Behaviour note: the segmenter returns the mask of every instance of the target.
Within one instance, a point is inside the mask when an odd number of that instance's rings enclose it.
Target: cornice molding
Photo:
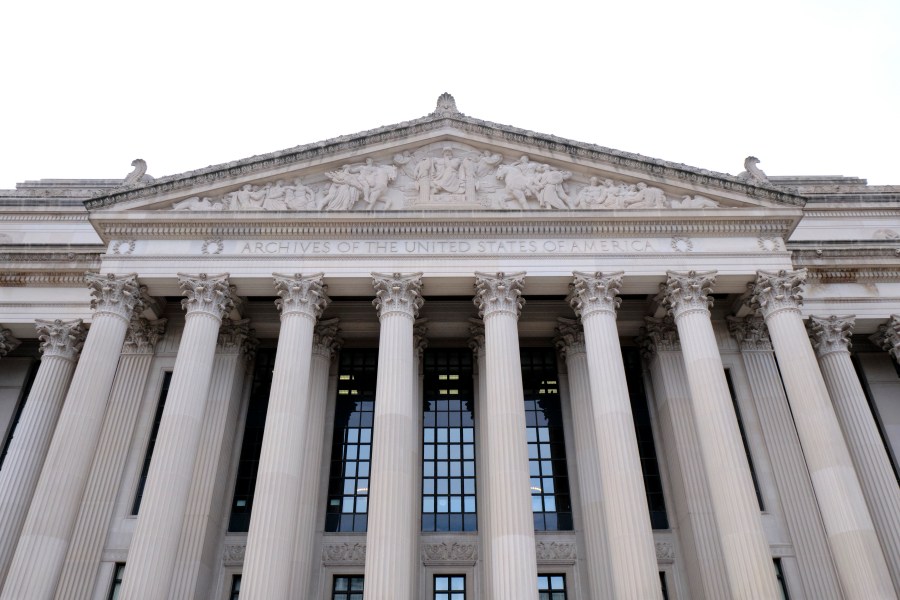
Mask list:
[[[428,133],[445,130],[483,137],[491,141],[528,146],[536,150],[567,155],[645,174],[655,179],[662,178],[727,192],[733,192],[756,198],[783,203],[790,206],[802,207],[806,201],[802,196],[773,185],[758,185],[728,174],[719,173],[612,149],[467,117],[461,114],[434,113],[426,117],[266,154],[161,178],[130,189],[108,192],[84,202],[87,209],[92,210],[167,193],[238,178],[313,161],[319,162],[343,153],[364,150],[380,144],[399,142]]]

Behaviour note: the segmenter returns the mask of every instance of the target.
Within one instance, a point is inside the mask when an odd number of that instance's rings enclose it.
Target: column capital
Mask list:
[[[0,328],[0,357],[2,357],[19,346],[21,342],[13,336],[11,330],[3,328]]]
[[[769,334],[763,318],[756,315],[749,315],[743,318],[731,316],[727,316],[726,319],[729,331],[738,343],[742,351],[772,351],[773,348]]]
[[[240,354],[248,363],[253,360],[259,342],[255,335],[255,330],[249,326],[250,319],[233,320],[227,317],[223,317],[219,330],[217,340],[216,352],[222,354]]]
[[[670,313],[677,320],[681,315],[691,312],[703,312],[708,314],[714,300],[709,296],[716,279],[716,271],[699,272],[691,270],[687,272],[681,272],[667,271],[667,283],[660,286],[661,290],[659,297],[669,309]]]
[[[623,272],[604,273],[598,272],[593,273],[573,272],[574,279],[570,286],[569,302],[576,314],[583,319],[598,313],[608,313],[614,316],[621,302],[619,296]]]
[[[873,343],[885,351],[889,352],[894,359],[900,362],[900,315],[891,315],[889,320],[885,324],[879,325],[878,331],[869,338]]]
[[[673,316],[668,315],[662,318],[644,317],[644,325],[641,329],[637,340],[641,348],[642,353],[645,358],[651,358],[661,351],[681,351],[681,346]]]
[[[343,340],[340,336],[339,318],[333,318],[319,321],[314,329],[312,345],[312,353],[325,357],[330,360],[334,354],[342,347]]]
[[[158,341],[164,335],[168,319],[149,320],[143,317],[133,316],[129,323],[129,328],[126,334],[122,352],[125,354],[153,354]]]
[[[765,318],[783,310],[792,310],[799,313],[799,309],[802,304],[802,287],[806,279],[807,269],[801,269],[792,271],[782,270],[776,272],[758,271],[755,283],[751,285],[750,292],[751,296],[749,304],[752,309],[756,309]]]
[[[229,286],[229,274],[211,275],[203,273],[196,276],[178,273],[178,278],[182,293],[186,298],[182,299],[182,307],[188,315],[201,314],[211,317],[219,321],[233,308],[233,286]]]
[[[572,356],[586,353],[586,347],[584,331],[582,324],[577,320],[560,317],[557,320],[556,334],[554,341],[556,347],[561,357],[565,360],[568,356]]]
[[[424,351],[428,345],[427,333],[428,329],[428,319],[417,319],[414,324],[413,335],[413,345],[417,358],[421,361]]]
[[[485,333],[484,324],[481,319],[473,318],[469,318],[469,332],[468,345],[477,359],[484,351],[485,345]]]
[[[331,301],[327,294],[327,286],[323,284],[323,273],[317,273],[306,277],[299,273],[294,275],[285,275],[274,273],[275,287],[280,298],[275,301],[276,307],[281,311],[282,317],[289,315],[299,314],[317,320]]]
[[[518,317],[525,302],[521,296],[524,285],[525,272],[507,274],[503,272],[492,274],[476,272],[475,286],[476,294],[473,301],[479,311],[479,316],[483,319],[501,313],[506,313]]]
[[[120,318],[128,322],[134,312],[140,312],[143,308],[142,296],[136,273],[117,276],[112,273],[101,275],[93,273],[85,273],[85,280],[92,296],[91,307],[97,315],[106,314]]]
[[[414,319],[418,316],[418,312],[424,303],[424,299],[421,294],[423,285],[421,279],[423,273],[402,274],[402,273],[385,274],[372,272],[373,283],[376,293],[373,303],[380,318],[392,313],[400,313]]]
[[[40,343],[40,348],[44,357],[54,356],[71,361],[76,361],[84,344],[86,332],[81,319],[67,321],[57,320],[36,320],[35,325]]]
[[[841,316],[820,317],[811,316],[807,324],[810,336],[817,356],[821,357],[834,352],[848,352],[851,345],[851,337],[855,323],[855,315]]]

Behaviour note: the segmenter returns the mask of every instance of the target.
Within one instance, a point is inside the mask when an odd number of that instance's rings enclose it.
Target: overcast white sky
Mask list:
[[[469,2],[227,2],[107,2],[9,1],[0,6],[0,188],[39,178],[123,178],[135,157],[147,159],[150,173],[158,177],[424,116],[431,111],[440,92],[452,92],[461,111],[470,116],[718,171],[739,173],[745,156],[755,154],[768,174],[839,174],[865,177],[873,184],[900,184],[900,3],[896,0],[761,1]]]

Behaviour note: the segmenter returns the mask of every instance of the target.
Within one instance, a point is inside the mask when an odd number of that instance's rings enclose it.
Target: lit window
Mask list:
[[[465,579],[465,575],[434,575],[434,600],[465,600],[466,596]]]
[[[332,600],[363,600],[364,582],[364,577],[358,574],[353,576],[335,576],[332,596]]]
[[[550,575],[538,575],[538,584],[539,600],[567,600],[567,596],[565,580],[565,576],[561,574],[552,574]]]

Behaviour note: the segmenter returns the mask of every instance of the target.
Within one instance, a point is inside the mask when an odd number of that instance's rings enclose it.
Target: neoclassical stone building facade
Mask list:
[[[900,578],[900,186],[875,187],[849,177],[767,177],[751,156],[740,176],[722,174],[482,121],[462,114],[446,93],[428,117],[160,179],[149,177],[141,159],[126,180],[39,180],[0,193],[0,599],[260,599],[414,600],[632,599],[897,598]]]

